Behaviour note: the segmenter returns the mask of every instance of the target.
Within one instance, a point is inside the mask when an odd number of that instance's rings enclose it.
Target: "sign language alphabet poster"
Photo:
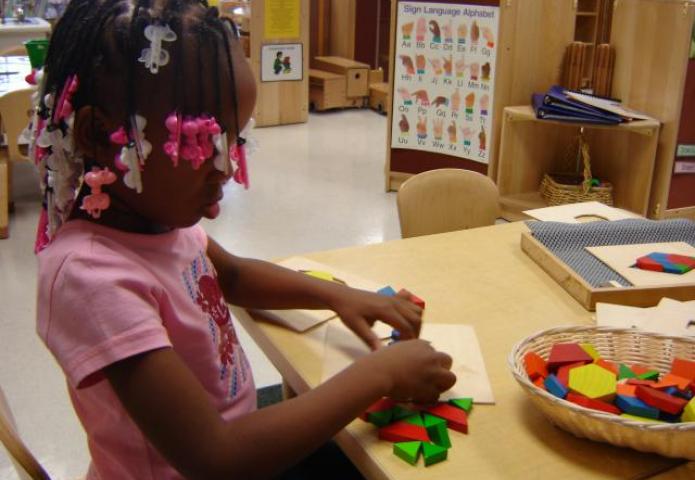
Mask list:
[[[493,101],[499,16],[499,7],[415,2],[398,2],[393,105],[392,147],[428,151],[488,163],[489,159],[489,140],[492,124],[491,116]]]

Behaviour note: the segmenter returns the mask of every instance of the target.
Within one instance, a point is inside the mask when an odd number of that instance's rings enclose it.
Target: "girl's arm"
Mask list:
[[[118,362],[105,369],[108,380],[127,411],[148,439],[171,464],[189,479],[243,479],[270,478],[293,465],[328,440],[375,401],[385,395],[421,403],[433,403],[440,393],[455,384],[455,376],[450,372],[451,358],[435,351],[424,341],[412,340],[397,343],[358,360],[351,366],[314,390],[295,398],[246,415],[229,422],[224,421],[214,407],[208,394],[176,353],[169,348],[152,351]]]
[[[400,331],[402,339],[418,338],[421,324],[422,309],[408,300],[405,293],[393,297],[389,297],[348,287],[339,283],[322,280],[278,266],[268,262],[237,257],[227,252],[210,237],[207,252],[217,271],[220,284],[226,299],[229,303],[248,308],[277,309],[293,309],[297,308],[314,309],[329,309],[337,312],[345,324],[375,350],[380,346],[379,340],[370,328],[376,319],[383,321]]]

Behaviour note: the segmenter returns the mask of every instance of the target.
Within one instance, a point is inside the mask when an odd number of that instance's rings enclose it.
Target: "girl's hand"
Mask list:
[[[410,293],[402,289],[397,295],[390,297],[357,289],[347,288],[341,291],[341,295],[331,303],[331,307],[340,317],[344,324],[366,343],[373,350],[379,349],[382,345],[381,341],[371,328],[377,320],[387,323],[400,332],[402,340],[413,339],[419,336],[422,320],[422,308],[409,301]]]
[[[451,372],[452,360],[450,356],[445,353],[435,351],[429,343],[418,339],[406,341],[400,341],[363,358],[364,362],[371,362],[367,370],[371,372],[380,372],[384,374],[388,392],[387,396],[401,402],[409,402],[420,405],[431,405],[437,401],[441,393],[451,388],[456,382],[456,376]]]

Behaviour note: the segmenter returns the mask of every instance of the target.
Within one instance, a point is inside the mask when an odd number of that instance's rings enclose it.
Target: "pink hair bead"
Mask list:
[[[91,172],[86,173],[84,180],[91,189],[91,194],[84,197],[80,208],[96,219],[100,218],[101,212],[109,208],[110,204],[110,199],[109,195],[101,191],[102,186],[114,183],[116,180],[116,175],[107,168],[101,169],[94,167]]]

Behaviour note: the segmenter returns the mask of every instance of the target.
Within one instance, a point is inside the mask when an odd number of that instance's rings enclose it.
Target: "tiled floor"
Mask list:
[[[209,234],[235,254],[265,259],[271,259],[300,253],[382,241],[400,237],[394,195],[384,193],[384,173],[386,118],[367,110],[356,110],[311,116],[308,124],[255,130],[255,135],[260,147],[251,160],[251,189],[246,192],[235,185],[228,185],[220,219],[203,224]],[[62,373],[35,334],[35,261],[32,251],[39,202],[33,169],[28,165],[20,165],[15,174],[15,212],[11,218],[11,238],[0,242],[0,383],[8,399],[23,438],[54,478],[76,478],[83,474],[88,458],[84,436],[68,401]],[[251,359],[258,387],[280,382],[279,375],[245,334],[241,332],[242,341]],[[0,449],[0,479],[17,478],[4,451]]]

